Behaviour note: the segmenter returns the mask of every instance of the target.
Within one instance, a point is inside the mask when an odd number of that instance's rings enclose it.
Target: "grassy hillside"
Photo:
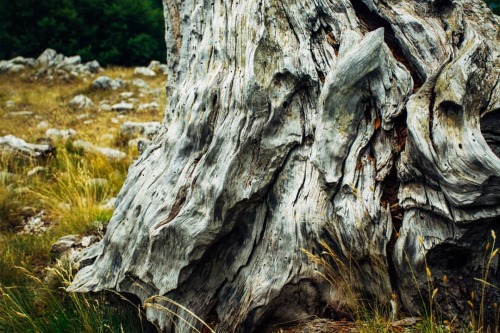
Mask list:
[[[72,277],[73,269],[64,262],[57,262],[51,247],[60,237],[72,234],[84,234],[100,238],[114,208],[104,205],[107,200],[117,195],[129,166],[138,155],[137,147],[128,145],[128,139],[120,135],[120,127],[126,121],[161,121],[165,105],[164,88],[165,76],[145,77],[134,75],[133,69],[115,67],[92,76],[44,75],[30,69],[16,73],[0,74],[0,136],[11,134],[30,143],[46,141],[47,129],[74,129],[77,134],[68,139],[53,139],[49,142],[57,148],[55,154],[43,161],[24,161],[5,153],[0,156],[0,332],[137,332],[143,330],[137,308],[118,305],[117,297],[69,295],[62,289]],[[127,156],[120,160],[110,160],[97,153],[87,153],[72,144],[77,140],[84,140],[101,147],[109,147],[123,151]],[[117,90],[99,90],[92,87],[92,81],[101,75],[122,79],[126,84]],[[82,93],[92,100],[95,106],[85,109],[76,109],[69,105],[70,99]],[[104,105],[112,105],[124,101],[131,101],[136,110],[125,113],[101,110]],[[139,104],[157,102],[159,106],[153,109],[138,111]],[[140,88],[132,84],[132,80],[141,78],[150,88]]]

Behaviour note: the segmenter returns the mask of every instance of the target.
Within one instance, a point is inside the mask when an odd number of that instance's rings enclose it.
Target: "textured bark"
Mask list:
[[[499,22],[482,1],[270,0],[164,0],[168,67],[167,108],[163,125],[153,142],[130,169],[103,242],[88,250],[70,291],[96,291],[108,288],[137,295],[144,301],[151,295],[163,295],[180,303],[204,319],[209,320],[218,332],[256,332],[265,321],[284,321],[341,310],[346,297],[340,287],[324,282],[321,269],[301,251],[321,252],[320,240],[325,239],[340,257],[351,262],[359,291],[387,302],[393,292],[400,296],[404,310],[416,312],[423,307],[418,288],[427,288],[424,257],[438,285],[445,273],[452,283],[447,296],[454,299],[448,310],[462,314],[469,311],[461,306],[481,275],[483,250],[492,229],[497,228],[500,212],[499,107]],[[168,332],[190,332],[189,325],[166,312],[149,307],[147,317]],[[173,305],[172,310],[198,328],[201,323]],[[498,282],[496,260],[489,281]]]

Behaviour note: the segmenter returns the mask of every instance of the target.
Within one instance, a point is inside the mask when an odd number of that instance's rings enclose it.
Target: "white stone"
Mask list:
[[[96,89],[100,89],[104,90],[111,89],[115,90],[124,86],[124,81],[120,79],[116,79],[114,80],[110,78],[107,76],[100,76],[93,82],[92,86]]]
[[[90,115],[87,113],[82,113],[84,114],[80,114],[75,117],[78,120],[82,120],[88,118]]]
[[[138,108],[139,111],[150,110],[158,110],[159,108],[159,104],[156,102],[150,102],[152,103],[148,103],[140,104]]]
[[[152,69],[150,70],[156,71],[159,67],[161,63],[160,62],[156,60],[152,60],[148,66],[147,68]]]
[[[53,140],[67,140],[76,136],[78,132],[73,129],[61,129],[51,128],[47,130],[45,134],[46,138],[49,138]]]
[[[49,67],[56,66],[61,63],[64,59],[64,55],[58,54],[55,50],[51,49],[46,49],[36,60],[38,65],[42,67]]]
[[[98,61],[96,60],[92,60],[94,61],[87,62],[84,66],[87,68],[88,72],[93,73],[93,74],[97,73],[101,70],[102,70]]]
[[[79,109],[86,109],[91,108],[95,105],[94,104],[90,98],[84,95],[81,94],[76,96],[69,102],[69,104],[72,108]]]
[[[89,142],[81,140],[78,140],[73,143],[74,147],[81,148],[87,152],[94,153],[104,155],[107,159],[112,160],[120,160],[125,158],[126,154],[116,149],[114,149],[106,147],[100,147],[96,146]]]
[[[37,124],[37,129],[42,129],[40,130],[47,129],[48,129],[50,125],[49,124],[47,121],[41,121],[41,122]]]
[[[25,69],[25,66],[21,64],[16,64],[9,62],[4,61],[0,62],[0,73],[16,73],[21,71]]]
[[[54,148],[49,145],[41,144],[30,144],[23,140],[12,135],[8,135],[0,138],[0,153],[15,154],[22,158],[26,158],[30,159],[35,158],[41,158],[50,154],[54,152]]]
[[[156,76],[156,73],[152,70],[146,67],[136,67],[133,74],[140,75],[148,77],[152,77]]]
[[[121,96],[119,97],[125,98],[129,98],[133,96],[135,94],[132,92],[123,92],[119,94]]]
[[[46,212],[42,211],[37,214],[37,215],[30,217],[25,220],[24,221],[22,230],[18,233],[23,234],[34,234],[34,235],[46,232],[49,228],[49,224],[45,221],[45,213]]]
[[[121,102],[111,106],[111,110],[113,111],[120,112],[130,111],[134,110],[134,105],[131,103]]]
[[[111,105],[107,104],[101,104],[99,107],[99,111],[111,111],[112,109],[111,110]]]
[[[139,88],[148,89],[149,87],[149,85],[142,79],[133,79],[131,82],[131,84]]]
[[[74,55],[76,56],[65,57],[63,61],[63,65],[66,66],[73,66],[80,65],[81,63],[81,57],[78,55]]]
[[[158,131],[161,125],[159,122],[141,122],[143,123],[135,122],[126,122],[121,126],[120,134],[124,136],[131,137],[140,135],[144,136],[148,138],[152,138]]]

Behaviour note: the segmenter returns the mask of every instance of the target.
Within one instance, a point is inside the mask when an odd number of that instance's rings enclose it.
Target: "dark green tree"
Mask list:
[[[500,0],[486,0],[486,1],[492,9],[493,11],[496,15],[500,15]]]
[[[20,55],[35,57],[45,49],[49,47],[67,55],[80,54],[84,60],[98,59],[101,64],[110,64],[131,65],[144,64],[153,59],[165,60],[164,44],[164,24],[161,0],[46,0],[42,1],[34,0],[0,0],[0,58],[5,59]]]

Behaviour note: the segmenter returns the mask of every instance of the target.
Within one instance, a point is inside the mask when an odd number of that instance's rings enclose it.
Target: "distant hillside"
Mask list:
[[[164,20],[161,0],[14,0],[0,0],[0,59],[7,59],[17,56],[37,57],[44,49],[49,47],[69,55],[77,54],[82,56],[84,61],[96,59],[103,65],[114,64],[129,66],[145,64],[154,59],[165,61],[164,42]]]

